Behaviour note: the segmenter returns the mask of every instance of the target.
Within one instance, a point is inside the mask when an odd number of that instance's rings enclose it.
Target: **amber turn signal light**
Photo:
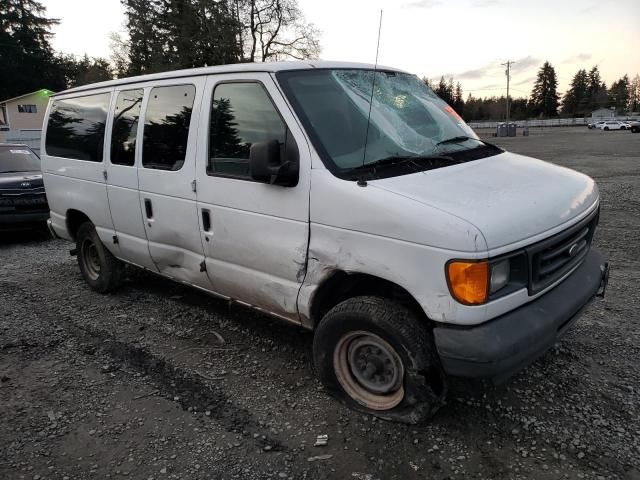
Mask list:
[[[490,270],[488,261],[471,262],[469,261],[452,261],[447,264],[447,277],[450,290],[454,298],[461,303],[469,305],[477,305],[485,303],[488,297]]]

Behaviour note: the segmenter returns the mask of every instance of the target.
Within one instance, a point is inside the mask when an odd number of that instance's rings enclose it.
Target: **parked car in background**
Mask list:
[[[600,125],[595,128],[598,128],[606,131],[613,130],[625,130],[630,128],[630,125],[628,123],[620,121],[605,121]]]
[[[629,122],[630,127],[628,128],[630,129],[632,133],[640,133],[640,121],[631,121],[633,122]]]
[[[588,126],[588,129],[592,129],[599,128],[603,123],[604,125],[605,121],[600,121],[596,122],[590,123],[586,126]]]
[[[595,181],[580,172],[505,151],[484,141],[418,77],[396,69],[361,64],[309,61],[230,65],[161,73],[82,86],[51,96],[42,139],[43,174],[51,207],[50,228],[59,236],[74,242],[80,270],[90,288],[105,293],[121,285],[127,263],[314,330],[313,355],[316,372],[326,387],[354,408],[386,418],[413,423],[428,418],[444,401],[449,376],[505,380],[547,351],[575,322],[586,305],[607,285],[608,263],[591,243],[600,214],[600,195]],[[375,102],[371,105],[372,80],[375,84]]]
[[[45,193],[41,169],[40,159],[28,146],[20,144],[0,144],[0,230],[19,230],[46,226],[46,222],[49,217],[49,209]]]

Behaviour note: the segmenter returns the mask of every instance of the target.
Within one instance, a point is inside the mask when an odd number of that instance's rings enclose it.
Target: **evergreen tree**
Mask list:
[[[629,95],[629,105],[628,110],[631,112],[640,112],[640,75],[636,74],[635,78],[630,82]]]
[[[627,74],[622,77],[622,78],[615,82],[613,82],[609,90],[609,95],[611,102],[611,106],[615,109],[617,113],[624,113],[630,111],[630,82]]]
[[[212,137],[211,139],[215,155],[223,155],[230,158],[241,158],[245,153],[246,147],[238,135],[237,122],[235,122],[235,115],[231,106],[229,99],[222,98],[213,101],[213,107],[212,111],[213,119],[213,127],[211,133]]]
[[[557,93],[557,77],[554,68],[547,60],[540,69],[531,95],[531,105],[532,113],[537,116],[541,116],[552,117],[557,116],[558,112],[559,97]]]
[[[589,112],[589,78],[586,70],[580,69],[574,76],[570,85],[563,99],[562,112],[564,115],[573,116],[583,116]]]
[[[50,45],[49,40],[52,35],[51,28],[60,22],[54,19],[50,19],[45,16],[45,8],[41,3],[35,0],[0,0],[0,64],[3,70],[0,80],[0,99],[4,99],[42,88],[57,90],[66,88],[63,68],[57,60]]]
[[[447,81],[443,75],[433,91],[444,101],[449,105],[453,105],[454,101],[454,94],[453,79],[451,78]]]
[[[587,90],[588,102],[588,108],[592,111],[601,108],[607,108],[610,102],[606,86],[602,81],[598,67],[594,66],[588,73],[588,86]]]
[[[128,58],[128,65],[126,74],[130,76],[167,70],[169,63],[165,59],[166,44],[163,40],[163,33],[161,29],[161,13],[159,0],[121,0],[125,8],[126,26],[129,37],[127,48]]]
[[[465,104],[463,96],[463,92],[462,87],[460,82],[457,82],[456,85],[453,96],[453,101],[452,106],[457,113],[463,117]]]

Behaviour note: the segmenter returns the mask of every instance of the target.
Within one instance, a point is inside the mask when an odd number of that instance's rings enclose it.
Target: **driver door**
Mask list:
[[[198,159],[196,166],[197,192],[197,206],[207,273],[216,292],[232,299],[266,310],[298,323],[297,297],[305,272],[309,230],[310,151],[307,142],[270,75],[265,72],[212,76],[207,79],[199,128]],[[283,145],[292,136],[299,150],[299,173],[297,185],[286,187],[252,180],[248,152],[253,143],[277,140]]]

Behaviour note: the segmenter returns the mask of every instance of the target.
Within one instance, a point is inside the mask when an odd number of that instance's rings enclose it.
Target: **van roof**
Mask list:
[[[319,68],[334,68],[373,69],[375,65],[365,63],[343,62],[315,60],[305,61],[285,61],[277,62],[243,63],[178,70],[111,80],[77,87],[56,93],[53,96],[96,89],[106,87],[158,80],[195,76],[242,72],[275,72],[291,70],[303,70]],[[402,72],[398,69],[379,65],[376,67],[381,70]]]

